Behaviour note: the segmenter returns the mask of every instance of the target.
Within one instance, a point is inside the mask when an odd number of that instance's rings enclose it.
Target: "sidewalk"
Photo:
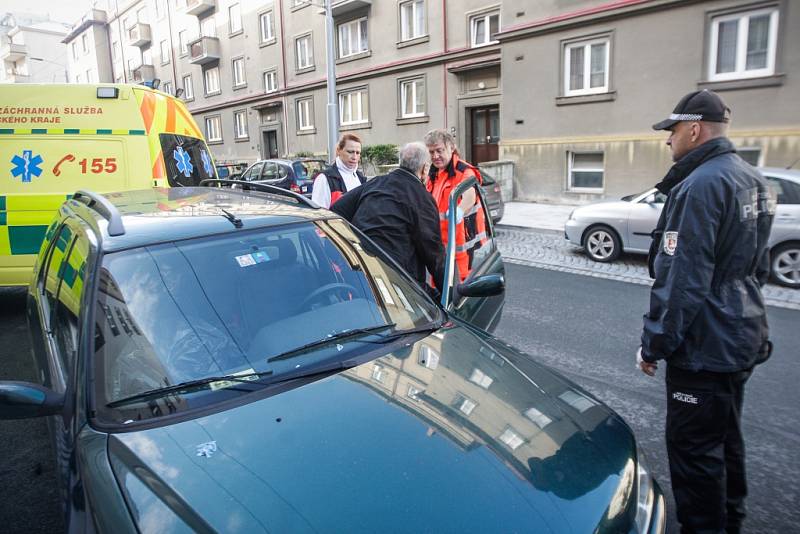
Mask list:
[[[577,206],[569,205],[523,202],[514,201],[505,203],[505,209],[503,217],[499,225],[540,230],[555,231],[563,234],[565,224],[570,214]]]

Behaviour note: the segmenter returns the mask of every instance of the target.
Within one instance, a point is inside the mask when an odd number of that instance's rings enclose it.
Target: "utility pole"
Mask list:
[[[338,113],[335,71],[335,54],[334,29],[332,7],[333,0],[325,0],[326,33],[327,93],[328,98],[327,105],[327,120],[328,148],[329,162],[334,162],[336,151],[336,145],[338,138]]]

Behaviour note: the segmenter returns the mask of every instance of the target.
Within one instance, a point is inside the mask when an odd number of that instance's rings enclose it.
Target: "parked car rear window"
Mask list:
[[[101,416],[119,422],[153,417],[166,412],[162,406],[155,414],[145,402],[108,411],[104,407],[111,402],[172,384],[231,373],[271,371],[274,378],[316,358],[326,351],[304,354],[296,358],[268,363],[268,358],[343,330],[395,323],[397,331],[421,327],[437,319],[439,310],[418,286],[369,249],[342,220],[300,224],[150,246],[109,254],[103,258],[98,296],[95,355],[96,405]],[[172,402],[169,410],[178,411],[216,401],[213,390]]]

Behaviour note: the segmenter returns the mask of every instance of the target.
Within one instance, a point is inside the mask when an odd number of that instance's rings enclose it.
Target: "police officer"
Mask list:
[[[432,196],[439,212],[441,236],[443,243],[447,244],[448,236],[448,224],[447,219],[450,194],[465,178],[475,177],[481,184],[482,180],[479,170],[460,158],[455,145],[455,139],[447,130],[437,129],[427,133],[424,140],[430,154],[432,163],[425,185]],[[486,241],[484,213],[479,204],[474,188],[470,188],[463,195],[458,204],[456,219],[456,253],[455,260],[462,282],[470,272],[473,251]]]
[[[654,129],[671,131],[667,141],[675,164],[656,188],[668,195],[651,246],[651,262],[654,279],[637,358],[639,369],[653,377],[659,360],[665,360],[667,399],[666,440],[674,496],[682,532],[739,532],[745,515],[746,478],[744,445],[741,428],[741,414],[745,384],[754,366],[769,357],[768,326],[761,288],[767,279],[769,261],[767,244],[775,207],[766,182],[757,170],[743,161],[726,135],[731,111],[717,94],[704,89],[687,94],[678,103],[670,117],[654,125]]]
[[[317,204],[325,208],[329,208],[345,193],[366,182],[366,176],[357,169],[360,160],[362,143],[360,138],[354,134],[346,133],[341,136],[337,144],[335,161],[315,177],[312,192],[312,200]]]
[[[399,167],[386,175],[375,177],[367,183],[344,195],[331,209],[349,221],[374,241],[422,285],[426,283],[426,270],[432,275],[437,287],[441,289],[443,282],[444,249],[440,235],[437,208],[422,183],[430,164],[426,147],[420,142],[407,144],[399,150]]]

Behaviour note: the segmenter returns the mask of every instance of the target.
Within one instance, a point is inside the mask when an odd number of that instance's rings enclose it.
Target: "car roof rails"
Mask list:
[[[107,231],[110,236],[119,236],[125,234],[125,229],[120,212],[108,199],[97,193],[84,190],[78,190],[71,199],[84,203],[86,206],[100,214],[108,221],[108,226]]]
[[[241,180],[213,179],[205,179],[200,182],[199,186],[209,186],[216,183],[222,186],[236,186],[244,191],[250,190],[283,196],[290,198],[310,208],[317,209],[321,209],[318,205],[303,195],[276,186],[265,184],[253,183]]]

